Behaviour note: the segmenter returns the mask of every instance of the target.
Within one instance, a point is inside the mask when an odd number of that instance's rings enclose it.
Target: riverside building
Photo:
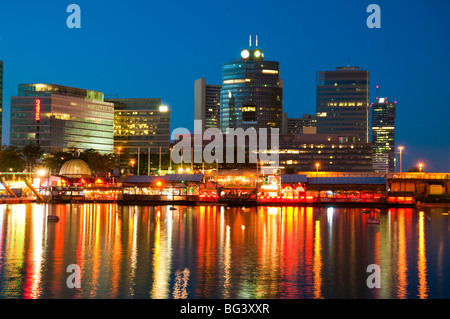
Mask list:
[[[114,146],[116,151],[120,148],[121,152],[128,152],[130,154],[147,153],[150,148],[150,153],[157,153],[161,150],[162,153],[168,153],[170,145],[170,108],[161,104],[161,98],[116,98],[105,100],[114,104]]]
[[[294,167],[298,171],[339,172],[372,172],[373,166],[373,151],[371,143],[350,141],[345,138],[335,134],[289,134],[287,135],[280,135],[279,146],[279,161],[281,167]]]
[[[10,144],[21,147],[31,143],[40,145],[46,154],[50,152],[93,149],[101,153],[113,153],[114,104],[104,101],[104,94],[100,92],[52,84],[18,84],[18,96],[11,97]]]

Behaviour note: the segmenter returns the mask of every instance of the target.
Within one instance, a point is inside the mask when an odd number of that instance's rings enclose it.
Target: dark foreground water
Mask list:
[[[392,209],[363,214],[359,208],[265,207],[254,208],[194,207],[176,206],[177,210],[170,210],[168,206],[150,207],[120,207],[113,204],[85,204],[59,205],[20,204],[0,207],[0,298],[246,298],[450,298],[450,218],[447,207],[417,209]],[[372,264],[379,265],[380,288],[369,288],[366,281],[373,272],[367,272],[367,267]],[[67,282],[68,276],[75,277],[66,267],[73,264],[81,269],[80,288],[69,288]],[[58,223],[47,222],[47,214],[61,217]],[[381,225],[366,224],[370,217],[381,219]]]

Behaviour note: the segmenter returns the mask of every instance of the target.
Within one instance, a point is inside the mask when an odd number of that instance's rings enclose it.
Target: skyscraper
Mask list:
[[[390,102],[385,98],[379,98],[377,103],[372,104],[372,132],[373,154],[373,163],[374,171],[381,173],[395,172],[395,126],[396,102]]]
[[[199,78],[201,79],[196,80],[194,86],[194,120],[202,120],[202,131],[209,128],[220,128],[220,95],[221,85],[214,85],[206,84],[206,80],[203,78]]]
[[[0,60],[0,146],[2,143],[2,122],[3,104],[3,61]]]
[[[19,84],[18,95],[11,98],[10,144],[22,147],[31,143],[40,145],[46,153],[50,152],[93,149],[102,153],[113,153],[114,104],[104,102],[104,93],[52,84]]]
[[[325,71],[317,72],[316,103],[317,117],[317,133],[337,134],[351,141],[355,141],[369,142],[369,72],[365,70],[360,70],[359,67],[339,67],[334,71]]]
[[[170,109],[166,106],[161,105],[161,98],[114,98],[105,100],[114,104],[114,147],[116,151],[120,147],[123,152],[127,151],[131,154],[138,154],[138,152],[147,153],[150,146],[150,152],[159,153],[160,147],[162,153],[168,153],[170,144]]]
[[[282,98],[282,82],[280,79],[280,69],[279,62],[264,60],[264,52],[256,46],[253,50],[250,42],[250,48],[241,51],[241,59],[224,63],[222,70],[222,85],[220,101],[221,106],[220,117],[220,127],[223,132],[228,128],[241,128],[245,129],[250,127],[259,128],[281,128],[282,122],[283,107]]]

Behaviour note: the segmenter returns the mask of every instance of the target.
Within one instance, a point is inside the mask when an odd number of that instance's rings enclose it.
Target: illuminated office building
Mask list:
[[[282,122],[283,107],[282,98],[282,82],[280,79],[280,69],[279,62],[265,60],[263,51],[256,46],[253,50],[250,42],[250,48],[241,51],[241,59],[224,63],[222,70],[222,85],[220,102],[221,106],[220,117],[221,117],[220,126],[222,131],[225,132],[227,128],[281,128]]]
[[[194,120],[202,120],[202,132],[209,128],[220,128],[220,91],[222,86],[216,85],[207,84],[205,78],[201,78],[195,81],[194,90]]]
[[[284,124],[287,126],[286,134],[316,134],[317,119],[316,115],[303,114],[302,118],[287,118],[286,121],[288,123]]]
[[[100,92],[75,88],[52,84],[19,84],[18,91],[18,96],[11,97],[10,144],[21,147],[31,143],[40,145],[46,153],[50,152],[93,149],[102,153],[113,153],[113,145],[114,105],[104,101],[104,94]]]
[[[284,167],[293,166],[299,171],[313,171],[318,170],[322,171],[345,172],[370,172],[373,170],[372,143],[350,141],[335,134],[289,134],[287,135],[280,135],[279,144],[279,156],[280,166]],[[315,167],[317,163],[320,167]]]
[[[3,105],[3,61],[0,61],[0,146],[2,143],[2,123]]]
[[[105,100],[114,104],[114,146],[116,151],[120,146],[122,152],[128,151],[130,154],[147,153],[149,148],[151,153],[159,153],[160,149],[162,153],[168,153],[170,144],[170,109],[166,106],[161,105],[161,98],[115,98]]]
[[[385,98],[379,98],[377,103],[372,104],[372,132],[373,154],[373,161],[374,171],[381,173],[395,172],[395,126],[396,102],[390,102]]]
[[[339,67],[334,71],[325,71],[317,72],[316,102],[317,120],[317,133],[335,134],[353,141],[369,142],[369,72],[365,70],[360,70],[359,67]]]

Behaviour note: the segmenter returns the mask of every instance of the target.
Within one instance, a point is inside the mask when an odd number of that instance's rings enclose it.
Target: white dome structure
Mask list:
[[[86,162],[80,159],[72,159],[64,163],[60,170],[59,175],[65,176],[68,177],[90,177],[92,174],[91,170]]]

